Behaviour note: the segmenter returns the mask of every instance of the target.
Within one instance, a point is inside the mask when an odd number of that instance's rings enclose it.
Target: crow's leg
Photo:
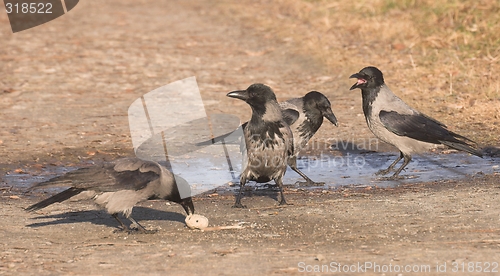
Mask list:
[[[411,155],[405,154],[403,154],[404,160],[403,164],[402,165],[390,178],[391,179],[397,179],[399,175],[399,174],[409,163],[412,159]]]
[[[241,204],[242,191],[245,184],[246,184],[246,180],[245,173],[244,171],[241,175],[240,180],[240,187],[239,192],[236,198],[235,204],[231,207],[236,208],[247,208],[246,206]]]
[[[292,170],[293,170],[301,176],[307,182],[298,182],[299,185],[308,186],[322,186],[326,183],[322,182],[315,182],[297,168],[297,158],[295,155],[294,157],[290,157],[288,160],[288,164]]]
[[[278,177],[275,181],[278,186],[280,190],[281,199],[279,205],[291,205],[286,202],[283,191],[283,184],[282,177]]]
[[[401,151],[400,153],[400,156],[386,169],[379,170],[376,174],[377,175],[385,175],[392,171],[397,163],[404,157],[404,155]],[[410,158],[411,160],[411,157]]]
[[[135,225],[137,225],[137,229],[139,233],[148,234],[156,233],[158,231],[154,230],[147,230],[140,224],[134,219],[130,216],[127,218]]]
[[[112,214],[112,215],[118,222],[121,226],[123,231],[128,231],[130,230],[128,226],[127,226],[121,221],[116,213]]]

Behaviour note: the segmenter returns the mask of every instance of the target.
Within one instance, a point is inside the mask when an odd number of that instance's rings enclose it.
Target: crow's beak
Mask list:
[[[195,211],[194,209],[194,205],[191,197],[186,198],[182,199],[180,203],[182,207],[183,207],[187,214],[188,215],[193,215]]]
[[[330,108],[328,108],[326,112],[322,115],[333,124],[336,126],[338,126],[337,118],[336,117]]]
[[[180,198],[180,200],[175,199],[175,202],[179,203],[184,209],[188,215],[190,215],[194,214],[194,205],[190,196],[191,195],[191,191],[189,183],[183,178],[179,176],[174,174],[175,184],[174,190],[171,192],[177,192]],[[187,196],[185,197],[182,196]]]
[[[229,97],[240,99],[244,101],[247,101],[249,97],[248,94],[249,93],[245,90],[237,90],[239,91],[234,91],[227,94],[228,98]]]
[[[354,73],[356,74],[352,74],[349,78],[355,78],[360,79],[358,78],[363,78],[363,76],[359,73]]]
[[[364,76],[359,73],[357,73],[352,75],[348,78],[357,78],[358,80],[358,82],[353,85],[350,89],[351,90],[356,89],[354,88],[358,88],[359,85],[366,83],[365,76]]]

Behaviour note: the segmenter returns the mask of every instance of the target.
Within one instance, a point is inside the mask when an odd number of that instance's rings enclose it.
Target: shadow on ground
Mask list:
[[[119,224],[113,217],[104,211],[100,210],[90,210],[88,211],[83,211],[67,212],[58,214],[34,217],[33,220],[37,220],[56,219],[51,221],[38,222],[25,225],[28,227],[36,228],[50,225],[69,224],[85,222],[89,222],[96,225],[102,225],[110,227],[118,228]],[[150,208],[142,207],[135,207],[132,213],[132,217],[137,219],[139,223],[143,220],[164,220],[184,223],[185,217],[183,214],[172,212],[168,212]],[[127,223],[125,219],[123,223]]]

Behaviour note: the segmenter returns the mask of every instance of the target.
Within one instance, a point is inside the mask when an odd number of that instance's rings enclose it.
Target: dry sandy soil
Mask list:
[[[466,275],[481,270],[500,271],[500,220],[499,209],[500,175],[478,175],[461,180],[399,185],[391,190],[374,187],[306,190],[287,188],[286,197],[293,205],[278,208],[275,190],[248,190],[243,200],[249,209],[231,209],[235,195],[223,190],[195,197],[196,212],[209,217],[211,226],[241,224],[244,229],[212,231],[189,230],[184,224],[184,214],[180,206],[159,201],[146,202],[134,209],[134,215],[146,228],[159,230],[156,234],[146,235],[115,233],[118,225],[110,216],[88,203],[67,202],[54,205],[33,214],[26,213],[23,208],[49,195],[23,193],[26,183],[1,183],[0,274],[85,275],[167,274],[171,275],[204,274],[214,275],[301,274],[306,271],[328,268],[340,275],[348,274],[336,264],[353,265],[349,270],[365,274],[406,275],[408,269],[424,275],[437,275],[437,268],[449,275]],[[254,28],[235,14],[230,15],[222,2],[169,1],[81,1],[76,8],[64,16],[34,29],[12,34],[5,14],[0,16],[1,60],[0,77],[0,149],[2,174],[24,173],[26,179],[51,177],[59,167],[81,167],[133,154],[127,119],[127,107],[142,95],[168,83],[195,75],[208,113],[236,113],[243,121],[249,118],[250,110],[246,105],[224,97],[228,91],[245,88],[253,82],[263,82],[273,87],[279,99],[302,96],[308,90],[320,90],[329,97],[340,123],[338,129],[326,123],[316,139],[333,137],[345,141],[372,137],[362,117],[359,91],[347,91],[353,81],[347,79],[354,65],[333,70],[319,59],[311,57],[295,40],[277,38],[269,29]],[[460,124],[467,134],[475,134],[479,141],[495,141],[489,129]],[[376,270],[367,268],[365,264],[381,266]],[[382,145],[379,150],[392,149]],[[246,10],[243,1],[239,9]]]

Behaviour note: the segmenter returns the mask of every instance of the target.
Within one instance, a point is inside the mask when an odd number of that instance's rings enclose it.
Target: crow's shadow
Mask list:
[[[242,193],[242,201],[245,198],[258,197],[265,196],[270,198],[278,202],[279,191],[279,187],[272,181],[265,183],[257,183],[253,181],[249,181],[244,187]],[[237,196],[238,198],[239,186],[238,184],[234,196],[236,200]],[[288,186],[284,184],[284,187]]]
[[[91,210],[89,211],[83,211],[67,212],[59,214],[34,217],[33,220],[42,219],[56,219],[56,220],[45,222],[38,222],[26,225],[28,227],[36,228],[50,225],[67,224],[86,222],[89,222],[96,225],[106,225],[104,226],[119,228],[119,224],[113,217],[103,210]],[[132,217],[134,218],[140,223],[145,220],[162,220],[175,221],[184,223],[185,219],[185,216],[179,213],[162,211],[144,207],[134,207]],[[129,224],[128,220],[123,219],[124,224]],[[121,220],[123,217],[119,216]]]

